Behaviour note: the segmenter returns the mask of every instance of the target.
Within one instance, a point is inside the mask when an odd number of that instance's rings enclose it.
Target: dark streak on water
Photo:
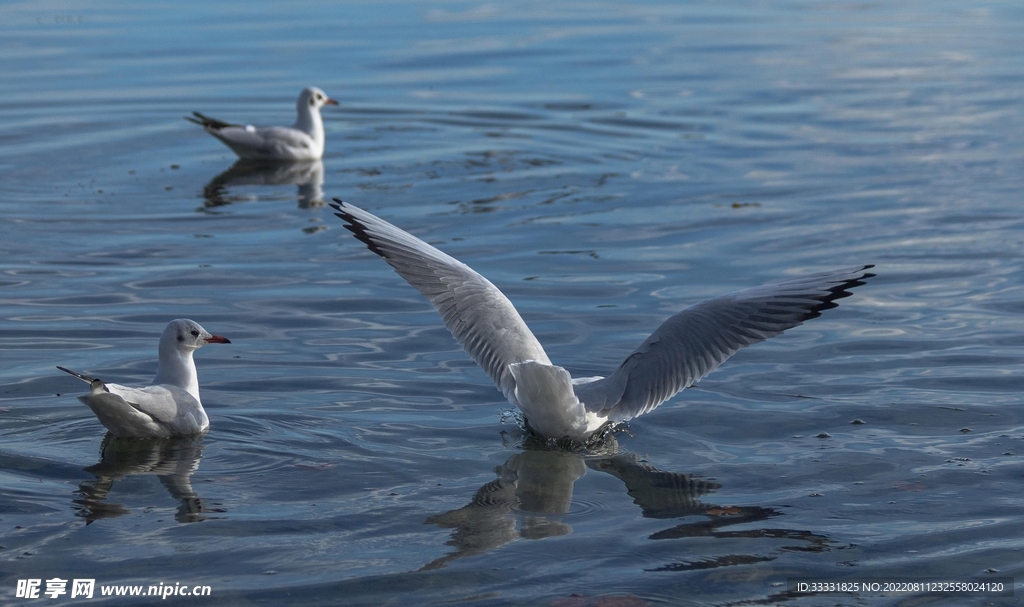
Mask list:
[[[1024,241],[1020,194],[1024,181],[1024,9],[1013,3],[729,3],[346,3],[261,7],[219,2],[179,5],[18,4],[0,7],[4,85],[0,94],[0,353],[0,596],[12,601],[18,578],[96,578],[99,584],[209,584],[218,604],[471,605],[758,604],[1014,604],[1012,597],[798,596],[785,590],[789,577],[966,579],[1022,576],[1021,478],[1024,473]],[[711,295],[817,269],[876,262],[879,276],[818,320],[740,354],[709,378],[589,454],[551,451],[524,440],[501,397],[455,343],[420,296],[348,235],[322,202],[333,195],[370,209],[469,263],[509,294],[556,362],[581,375],[606,374],[667,315]],[[84,386],[53,368],[58,364],[128,384],[152,378],[157,335],[169,318],[189,316],[234,342],[197,355],[212,431],[198,441],[101,447],[104,430],[73,397]],[[231,152],[180,118],[195,109],[227,120],[290,123],[294,96],[313,83],[343,102],[325,112],[329,143],[323,165],[291,171],[235,166]]]

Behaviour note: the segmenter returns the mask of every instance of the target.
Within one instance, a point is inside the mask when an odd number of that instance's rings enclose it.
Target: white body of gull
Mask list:
[[[196,112],[185,119],[199,125],[230,148],[241,158],[284,161],[305,161],[321,159],[324,151],[325,135],[320,110],[324,105],[339,105],[336,100],[329,98],[320,88],[308,87],[301,92],[296,103],[297,117],[295,124],[290,127],[259,127],[227,123]]]
[[[193,359],[193,351],[209,343],[231,343],[228,339],[208,332],[196,322],[186,319],[176,319],[168,324],[160,339],[158,369],[152,385],[136,388],[109,383],[58,366],[57,368],[90,384],[91,393],[78,398],[90,407],[105,427],[117,437],[167,437],[201,433],[209,428],[209,420],[201,403],[196,369]]]
[[[510,401],[522,411],[531,430],[546,438],[585,441],[609,422],[620,422],[649,412],[681,390],[697,382],[740,349],[779,334],[837,305],[836,300],[850,295],[849,291],[871,277],[870,265],[819,273],[723,295],[692,306],[665,320],[610,376],[573,379],[565,369],[554,365],[509,300],[492,283],[466,265],[404,231],[359,208],[335,199],[333,206],[350,231],[390,265],[435,306],[451,333]]]

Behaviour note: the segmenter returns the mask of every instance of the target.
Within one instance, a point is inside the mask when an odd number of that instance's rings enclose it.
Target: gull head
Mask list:
[[[160,340],[160,349],[163,350],[167,345],[181,352],[191,352],[209,343],[231,343],[227,338],[211,334],[195,321],[188,319],[177,319],[170,322],[165,329]]]
[[[301,92],[298,101],[298,107],[308,106],[313,109],[318,109],[326,105],[338,105],[338,102],[330,97],[320,89],[316,87],[308,87]]]

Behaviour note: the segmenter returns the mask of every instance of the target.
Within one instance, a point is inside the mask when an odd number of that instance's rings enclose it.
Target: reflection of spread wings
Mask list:
[[[662,471],[648,464],[640,462],[634,454],[620,454],[612,457],[588,460],[588,467],[608,473],[623,481],[627,488],[627,492],[642,509],[643,516],[653,518],[676,518],[701,513],[704,507],[698,498],[719,488],[719,484],[692,475]]]
[[[455,530],[447,544],[455,547],[456,551],[435,560],[423,567],[424,570],[440,568],[455,559],[482,553],[521,538],[536,539],[570,534],[572,528],[556,516],[569,512],[572,502],[574,483],[585,474],[587,467],[609,473],[625,482],[629,493],[647,516],[662,518],[700,513],[703,507],[696,497],[714,490],[719,485],[688,475],[665,472],[637,461],[635,455],[617,455],[605,458],[584,458],[575,453],[561,450],[528,450],[513,455],[497,470],[499,477],[478,489],[470,503],[458,509],[430,517],[426,522]]]
[[[456,559],[483,553],[517,539],[516,520],[510,513],[515,500],[515,484],[499,478],[484,485],[478,490],[469,504],[458,509],[429,517],[426,523],[454,530],[451,539],[445,544],[457,548],[454,552],[434,560],[421,568],[421,570],[432,570],[442,568],[449,562]]]
[[[624,483],[628,494],[640,508],[644,517],[658,519],[685,519],[681,524],[650,534],[648,540],[699,538],[735,538],[770,541],[768,548],[760,551],[761,544],[751,544],[751,554],[708,555],[691,561],[671,562],[651,570],[674,571],[716,568],[730,565],[774,560],[780,550],[822,551],[829,548],[830,538],[807,531],[778,528],[764,528],[752,525],[783,514],[774,508],[755,506],[723,506],[702,503],[700,498],[719,489],[719,484],[694,475],[664,471],[639,460],[635,454],[624,453],[607,456],[582,456],[573,452],[542,448],[525,450],[512,456],[497,470],[498,478],[480,487],[468,505],[428,518],[427,523],[454,530],[447,544],[456,550],[427,563],[421,570],[440,569],[455,559],[481,554],[519,539],[536,539],[569,534],[573,529],[559,516],[570,511],[574,483],[589,469],[610,474]],[[779,548],[771,545],[781,540],[790,543]],[[742,525],[737,531],[725,529]],[[614,443],[614,436],[605,439]]]

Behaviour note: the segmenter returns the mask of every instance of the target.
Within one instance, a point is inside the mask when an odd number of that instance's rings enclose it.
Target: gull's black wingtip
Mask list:
[[[822,311],[835,308],[839,305],[837,300],[852,296],[852,289],[864,285],[868,279],[875,277],[876,274],[868,271],[876,266],[873,264],[867,264],[856,270],[851,271],[852,277],[835,284],[832,288],[828,289],[828,294],[822,298],[821,303],[811,311],[807,319],[819,317]]]
[[[329,206],[335,210],[335,215],[346,222],[346,228],[353,229],[351,225],[356,222],[355,218],[341,206],[347,204],[342,199],[334,197],[332,202],[328,203]]]
[[[327,204],[335,210],[335,215],[344,221],[344,227],[350,231],[355,237],[366,245],[369,250],[383,258],[387,257],[384,252],[377,244],[369,233],[366,225],[352,214],[344,209],[341,205],[348,205],[341,198],[332,198],[333,202]]]

